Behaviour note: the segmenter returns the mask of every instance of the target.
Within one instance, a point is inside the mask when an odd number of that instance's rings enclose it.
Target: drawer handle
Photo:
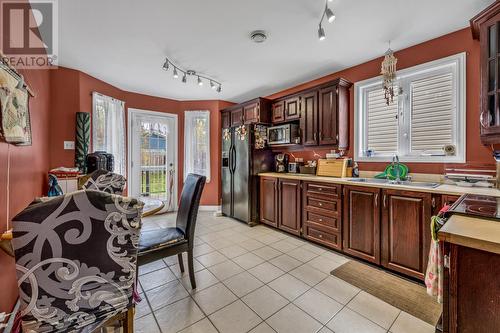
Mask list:
[[[321,218],[317,221],[322,222],[323,222],[323,220]]]
[[[319,234],[319,238],[322,238],[324,236],[321,234]]]
[[[324,204],[320,203],[319,202],[319,206],[322,206]]]
[[[322,191],[322,188],[320,187],[317,189],[320,191]]]

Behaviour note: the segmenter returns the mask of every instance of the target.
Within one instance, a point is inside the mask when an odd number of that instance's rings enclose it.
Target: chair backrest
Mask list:
[[[46,201],[33,203],[13,218],[13,245],[15,252],[23,326],[26,331],[71,331],[77,327],[102,321],[126,309],[132,302],[133,285],[136,277],[137,250],[141,225],[142,203],[136,200],[93,190],[75,192]]]
[[[95,190],[109,193],[114,194],[122,195],[126,184],[126,178],[122,175],[110,172],[106,170],[96,170],[90,174],[90,178],[86,181],[82,187],[84,189]]]
[[[205,176],[194,174],[188,174],[188,175],[184,183],[176,221],[176,227],[181,229],[184,233],[189,242],[189,246],[193,246],[193,240],[195,227],[199,206],[201,196],[206,180]]]

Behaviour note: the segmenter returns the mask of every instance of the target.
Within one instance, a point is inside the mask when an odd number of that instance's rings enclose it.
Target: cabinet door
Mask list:
[[[284,121],[285,119],[285,102],[283,101],[279,101],[277,102],[272,104],[272,123]]]
[[[344,208],[343,231],[343,249],[345,253],[352,255],[380,265],[380,189],[374,188],[351,186],[344,186]]]
[[[231,112],[231,125],[232,127],[242,125],[243,123],[243,108],[239,108],[234,110]]]
[[[430,243],[430,223],[432,204],[431,194],[427,193],[391,190],[383,190],[382,241],[382,265],[388,268],[423,280],[426,268]]]
[[[300,109],[301,117],[300,121],[302,141],[303,145],[308,146],[318,145],[318,139],[317,135],[318,129],[318,92],[316,91],[315,91],[301,95],[301,100]]]
[[[253,103],[243,107],[244,123],[247,124],[256,123],[260,121],[259,116],[259,104],[257,103]]]
[[[261,222],[272,226],[277,227],[278,215],[278,211],[277,207],[278,203],[277,186],[277,178],[271,177],[260,177],[260,220]]]
[[[279,211],[278,228],[296,235],[300,235],[301,221],[301,199],[300,180],[279,179]]]
[[[222,112],[221,115],[221,120],[222,128],[227,128],[231,127],[231,116],[230,112]]]
[[[487,21],[481,24],[480,33],[481,80],[481,107],[480,120],[481,136],[482,142],[486,144],[500,143],[500,81],[498,64],[500,60],[499,54],[500,50],[499,40],[500,34],[500,13],[496,13]]]
[[[292,120],[299,119],[300,117],[300,101],[299,97],[294,97],[285,100],[285,120]]]
[[[338,98],[337,100],[338,89],[337,85],[325,88],[319,90],[319,111],[318,115],[319,121],[319,145],[334,145],[338,143]]]

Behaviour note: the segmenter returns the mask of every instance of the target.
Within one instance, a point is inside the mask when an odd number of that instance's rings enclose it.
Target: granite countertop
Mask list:
[[[275,177],[280,178],[323,182],[328,183],[348,185],[392,189],[440,194],[453,195],[459,196],[465,194],[473,194],[486,195],[500,197],[500,190],[491,188],[467,187],[461,187],[454,185],[443,184],[434,188],[413,186],[409,186],[394,184],[368,183],[359,183],[348,180],[351,178],[341,178],[320,176],[304,174],[277,173],[273,172],[267,172],[265,173],[260,173],[259,176]]]
[[[481,250],[493,253],[500,254],[500,222],[481,218],[457,215],[452,215],[438,233],[439,240],[448,242],[454,244]]]

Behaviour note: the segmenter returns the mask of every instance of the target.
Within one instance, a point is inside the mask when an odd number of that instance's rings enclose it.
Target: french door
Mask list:
[[[176,174],[177,168],[177,115],[129,108],[128,123],[129,176],[129,195],[144,200],[152,199],[164,201],[167,210],[175,210],[177,202],[177,178]]]

